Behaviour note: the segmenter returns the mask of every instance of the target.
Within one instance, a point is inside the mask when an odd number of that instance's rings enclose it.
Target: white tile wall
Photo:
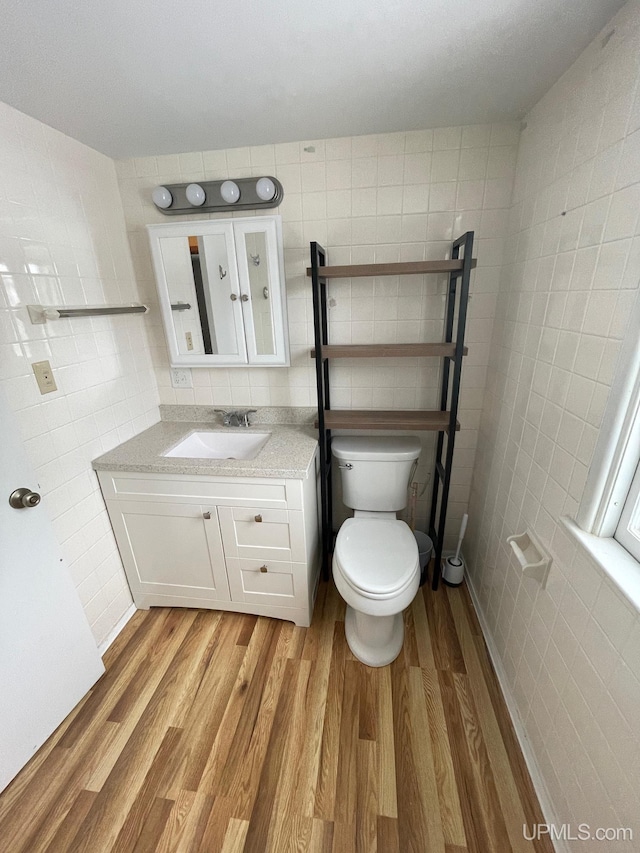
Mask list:
[[[138,316],[67,320],[32,326],[24,306],[30,303],[73,305],[138,301],[113,160],[0,103],[0,381],[17,416],[30,462],[35,467],[47,508],[98,644],[104,640],[132,602],[97,481],[90,467],[90,460],[158,420],[157,391],[145,329],[146,318]],[[32,361],[50,360],[59,391],[40,397],[31,368]]]
[[[168,220],[151,204],[150,193],[156,184],[272,174],[282,182],[286,196],[278,211],[283,217],[287,292],[292,360],[290,369],[193,369],[194,389],[178,390],[171,388],[164,338],[158,313],[154,330],[154,358],[162,402],[220,405],[315,405],[315,374],[309,351],[313,340],[310,284],[305,272],[309,259],[309,241],[316,240],[325,246],[331,264],[431,259],[446,257],[452,238],[469,229],[476,230],[478,267],[473,277],[468,332],[469,355],[464,369],[460,419],[463,428],[458,438],[450,517],[455,528],[467,505],[498,284],[519,134],[519,124],[460,127],[273,145],[118,161],[117,168],[137,278],[148,302],[155,300],[155,288],[144,225]],[[330,339],[335,343],[404,342],[441,339],[446,279],[415,277],[343,280],[330,285]],[[436,408],[439,364],[423,360],[341,361],[332,365],[332,406],[347,408]],[[418,478],[423,484],[430,475],[434,436],[423,433],[425,450]],[[426,518],[428,489],[418,506],[419,517]]]
[[[593,827],[633,826],[634,844],[574,844],[573,850],[630,850],[640,844],[640,744],[638,726],[640,711],[640,617],[565,533],[558,517],[574,513],[582,494],[626,321],[640,281],[640,95],[638,91],[640,9],[631,3],[612,22],[527,117],[519,152],[510,222],[471,497],[469,536],[470,574],[559,822],[588,823]],[[522,579],[505,539],[530,526],[554,556],[547,589]]]

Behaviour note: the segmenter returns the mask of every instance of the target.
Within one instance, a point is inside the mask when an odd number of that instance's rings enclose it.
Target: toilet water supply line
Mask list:
[[[416,511],[417,494],[418,484],[416,481],[409,484],[409,490],[410,494],[409,499],[409,526],[412,531],[415,531]]]
[[[416,472],[418,465],[418,461],[416,460],[413,466],[410,474],[408,487],[409,491],[409,519],[408,523],[411,530],[415,532],[417,498],[423,496],[429,482],[430,476],[428,475],[422,490],[418,496],[418,491],[419,483],[415,481],[411,481]]]

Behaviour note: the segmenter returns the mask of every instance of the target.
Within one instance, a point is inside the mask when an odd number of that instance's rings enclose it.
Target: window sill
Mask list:
[[[570,518],[563,516],[561,521],[569,532],[619,589],[636,610],[640,612],[640,563],[613,538],[602,538],[585,532]]]

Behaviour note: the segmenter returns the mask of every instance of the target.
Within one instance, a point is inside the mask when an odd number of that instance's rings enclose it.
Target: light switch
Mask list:
[[[39,362],[32,363],[32,368],[36,378],[41,394],[49,393],[57,390],[57,386],[54,378],[52,369],[48,361],[41,361]]]
[[[193,342],[192,333],[188,330],[185,334],[187,350],[192,352],[193,348]]]

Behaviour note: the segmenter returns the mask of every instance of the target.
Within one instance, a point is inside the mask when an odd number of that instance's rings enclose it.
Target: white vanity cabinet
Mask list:
[[[290,620],[303,627],[310,624],[319,573],[316,456],[305,479],[244,478],[106,471],[97,472],[135,604],[143,610],[155,606],[199,607],[238,611]]]

